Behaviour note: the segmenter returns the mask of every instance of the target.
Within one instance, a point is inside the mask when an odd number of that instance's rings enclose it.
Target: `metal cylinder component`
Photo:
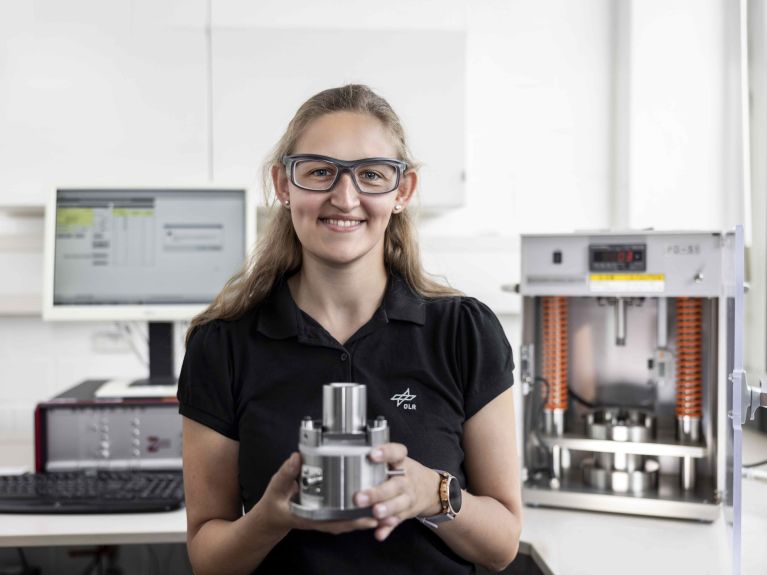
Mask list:
[[[659,464],[657,460],[647,459],[643,464],[641,468],[630,471],[613,469],[601,467],[595,459],[585,459],[582,464],[584,482],[598,489],[620,493],[642,494],[657,489],[658,483]]]
[[[582,462],[583,478],[587,484],[600,489],[623,493],[639,494],[658,488],[659,461],[639,454],[602,452]],[[645,442],[653,440],[656,435],[656,419],[650,412],[638,409],[606,408],[592,411],[586,416],[587,434],[590,438],[623,442]]]
[[[586,416],[587,434],[592,439],[606,439],[618,441],[627,441],[642,442],[652,440],[656,433],[656,419],[650,412],[637,409],[611,408],[590,411]]]
[[[561,452],[561,447],[558,445],[553,445],[551,449],[552,461],[552,480],[549,485],[554,489],[558,489],[561,483],[562,479]]]
[[[684,416],[677,418],[677,437],[681,443],[696,443],[700,441],[701,429],[701,420],[697,417]],[[680,466],[680,480],[682,488],[687,491],[695,489],[696,475],[695,459],[686,456],[681,459]]]
[[[545,433],[549,435],[562,436],[564,433],[565,409],[551,409],[544,412],[544,427]]]
[[[389,428],[386,419],[380,416],[374,420],[367,421],[366,387],[362,385],[351,383],[331,383],[323,387],[323,420],[312,420],[310,416],[303,419],[299,429],[299,448],[302,458],[302,466],[298,501],[291,502],[291,511],[296,515],[316,520],[347,519],[371,515],[370,507],[361,508],[354,505],[353,496],[359,491],[380,484],[387,479],[386,463],[373,463],[368,456],[372,448],[389,441]]]
[[[326,431],[338,433],[357,433],[367,425],[366,411],[366,386],[352,383],[331,383],[323,387],[323,427]]]
[[[667,331],[668,311],[668,301],[666,297],[658,297],[658,304],[657,327],[657,348],[666,348],[668,337],[667,338],[668,329]]]
[[[626,299],[619,297],[616,303],[616,346],[624,346],[626,343],[626,318],[627,312]]]

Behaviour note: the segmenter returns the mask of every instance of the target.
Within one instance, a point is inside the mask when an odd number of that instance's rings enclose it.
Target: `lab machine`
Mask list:
[[[521,244],[522,337],[519,369],[523,388],[524,502],[531,505],[708,521],[716,520],[726,499],[732,504],[734,468],[739,469],[739,446],[733,444],[733,402],[740,418],[740,396],[733,401],[733,389],[749,389],[744,380],[732,382],[742,376],[742,328],[735,307],[743,293],[742,276],[735,273],[742,250],[735,233],[643,231],[524,235]],[[753,413],[761,399],[757,389],[755,402],[742,404]]]

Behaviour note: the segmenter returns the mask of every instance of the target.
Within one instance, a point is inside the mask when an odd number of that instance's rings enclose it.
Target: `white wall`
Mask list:
[[[654,227],[658,229],[719,229],[725,224],[726,200],[739,191],[730,189],[727,194],[722,193],[726,183],[726,131],[725,34],[727,21],[724,1],[712,0],[693,2],[686,0],[644,0],[630,3],[630,23],[629,136],[629,226],[636,228]]]
[[[213,17],[218,25],[245,27],[269,20],[274,27],[328,29],[352,23],[361,29],[466,30],[466,192],[463,207],[423,214],[420,222],[427,266],[497,309],[515,349],[519,327],[516,296],[502,293],[499,286],[517,281],[519,233],[607,227],[617,223],[615,204],[631,205],[630,224],[663,227],[720,227],[721,207],[732,199],[722,191],[724,160],[718,154],[725,116],[716,81],[723,73],[723,34],[716,20],[724,0],[685,0],[617,3],[609,0],[543,0],[538,2],[493,0],[390,0],[383,8],[380,2],[295,0],[289,12],[276,0],[254,3],[243,0],[213,0]],[[0,197],[6,203],[40,203],[39,189],[25,183],[32,168],[52,179],[91,174],[114,181],[161,178],[205,179],[209,170],[203,30],[207,3],[139,0],[114,2],[120,9],[108,10],[97,0],[40,1],[0,7],[0,33],[11,39],[10,48],[23,51],[27,65],[9,69],[0,57],[0,105],[20,92],[13,87],[34,83],[33,93],[45,94],[46,83],[66,80],[35,75],[35,61],[74,48],[74,38],[86,38],[79,49],[84,62],[76,84],[87,90],[81,103],[77,91],[66,92],[81,118],[93,108],[92,121],[75,124],[62,102],[47,108],[41,96],[38,116],[0,117]],[[114,329],[111,325],[44,324],[38,317],[0,318],[0,436],[31,434],[32,405],[83,378],[116,374],[141,375],[145,368],[132,352],[101,352]],[[27,269],[15,290],[34,290],[37,279],[28,273],[39,260],[39,247],[19,251],[19,235],[35,246],[37,219],[0,217],[0,265],[4,275]],[[164,33],[181,39],[200,59],[177,70],[175,51],[161,51]],[[151,40],[140,58],[109,60],[134,33]],[[40,166],[16,166],[11,130],[26,152],[40,143]],[[71,130],[77,138],[71,149],[46,149],[45,134],[48,130]],[[51,41],[39,47],[24,39],[24,28],[39,25],[51,31]],[[135,145],[147,127],[159,125],[165,135],[145,148]],[[615,6],[627,6],[622,23],[632,34],[618,37]],[[90,89],[106,97],[112,108],[92,104]],[[102,159],[125,153],[104,175]],[[104,85],[94,81],[91,70],[94,65],[110,80]],[[697,211],[682,210],[691,197],[704,202]],[[158,68],[147,71],[156,48]],[[628,94],[631,102],[615,102],[619,94]],[[619,77],[632,80],[617,91]],[[615,117],[623,109],[630,117]]]
[[[463,208],[424,217],[421,227],[427,268],[447,277],[455,286],[486,301],[501,313],[518,312],[518,296],[499,291],[501,286],[518,282],[518,233],[609,227],[608,206],[610,179],[610,2],[599,0],[582,1],[512,2],[498,1],[468,2],[467,107],[467,198]]]
[[[752,56],[750,70],[751,89],[750,98],[752,116],[750,140],[752,153],[751,170],[751,205],[753,222],[752,233],[752,244],[748,250],[747,267],[751,290],[746,299],[748,312],[746,316],[746,370],[754,374],[767,374],[767,103],[767,7],[764,0],[750,0],[749,5],[750,26],[749,35],[749,49]]]

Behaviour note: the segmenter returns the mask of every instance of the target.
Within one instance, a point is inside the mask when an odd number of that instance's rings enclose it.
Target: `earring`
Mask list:
[[[290,200],[285,200],[284,204],[285,208],[290,209]]]
[[[398,204],[397,203],[394,207],[394,211],[397,212],[401,210],[402,209],[402,205]]]

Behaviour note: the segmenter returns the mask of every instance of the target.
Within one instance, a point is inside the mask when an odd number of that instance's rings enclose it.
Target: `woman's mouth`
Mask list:
[[[326,218],[320,218],[320,222],[334,231],[339,231],[344,232],[353,231],[361,227],[365,222],[365,220],[357,219],[348,219]]]

